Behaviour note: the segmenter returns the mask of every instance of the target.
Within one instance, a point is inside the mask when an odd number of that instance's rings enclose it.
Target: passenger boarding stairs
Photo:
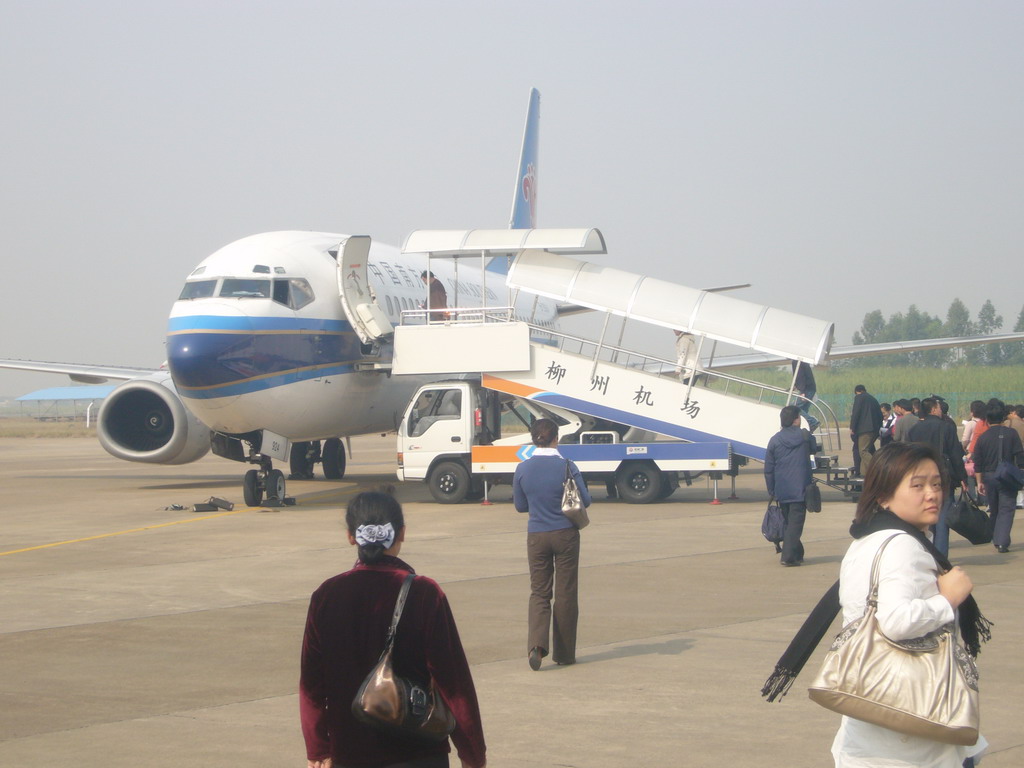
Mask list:
[[[505,253],[515,256],[505,283],[518,292],[505,307],[449,308],[444,319],[433,320],[428,313],[411,314],[396,331],[393,373],[445,376],[480,373],[485,387],[541,403],[690,442],[729,442],[735,453],[763,462],[769,439],[779,431],[779,410],[789,401],[790,391],[702,368],[679,371],[675,363],[606,344],[604,332],[597,342],[571,336],[529,322],[515,307],[535,305],[537,295],[607,313],[689,332],[702,339],[710,337],[809,362],[824,355],[831,340],[832,324],[745,302],[567,258],[563,252],[604,252],[598,230],[480,230],[463,233],[422,231],[411,234],[404,250],[426,251],[429,257],[470,255],[486,258]],[[482,247],[483,241],[466,246],[465,239],[485,240],[489,234],[503,241],[499,247]],[[834,415],[816,408],[818,420],[838,431]],[[533,243],[510,247],[508,237],[535,238]],[[580,233],[576,248],[566,245],[566,232]],[[833,433],[831,428],[821,430],[827,440]]]
[[[573,339],[560,337],[561,347],[535,342],[530,343],[530,367],[525,371],[483,372],[482,383],[485,387],[568,410],[690,442],[729,442],[734,453],[763,461],[768,441],[779,429],[779,405],[764,399],[750,398],[682,382],[679,377],[628,367],[616,361],[594,359],[580,352],[569,352],[563,347]]]

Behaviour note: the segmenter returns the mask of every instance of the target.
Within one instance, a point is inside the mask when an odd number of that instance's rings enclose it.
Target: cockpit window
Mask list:
[[[315,298],[311,287],[305,279],[296,278],[292,279],[275,279],[273,287],[273,301],[297,310],[312,302]]]
[[[314,301],[315,297],[311,286],[305,279],[297,278],[288,281],[291,288],[291,300],[293,309],[298,309]]]
[[[282,304],[286,306],[290,306],[289,288],[288,281],[284,280],[275,280],[273,283],[273,300],[278,303]]]
[[[187,300],[210,297],[214,295],[217,279],[211,280],[199,280],[186,282],[179,297],[179,300]]]
[[[266,279],[249,279],[225,278],[218,296],[232,298],[271,298],[271,281]]]

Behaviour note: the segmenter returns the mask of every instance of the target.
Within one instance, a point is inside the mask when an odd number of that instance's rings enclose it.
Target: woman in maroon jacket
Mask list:
[[[352,569],[325,581],[311,596],[301,655],[300,712],[309,768],[440,768],[448,766],[449,743],[399,738],[357,722],[350,711],[353,697],[382,652],[401,583],[413,569],[398,557],[406,532],[400,504],[389,494],[370,492],[357,495],[348,505],[346,516],[349,543],[358,546],[359,559]],[[411,586],[393,646],[396,674],[434,683],[455,717],[456,727],[451,736],[464,768],[484,768],[485,747],[477,699],[469,667],[446,597],[436,581],[417,575]]]

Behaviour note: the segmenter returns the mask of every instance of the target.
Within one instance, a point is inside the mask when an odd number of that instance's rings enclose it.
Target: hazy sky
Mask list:
[[[1019,2],[722,2],[413,1],[147,2],[0,0],[1,244],[6,275],[0,357],[157,367],[163,361],[166,315],[191,267],[219,247],[248,234],[283,228],[362,234],[397,245],[412,228],[506,227],[529,89],[542,91],[538,212],[541,227],[597,226],[610,246],[603,262],[697,287],[752,282],[736,296],[836,321],[838,341],[847,343],[868,310],[901,311],[911,305],[942,316],[956,296],[974,313],[990,297],[1011,329],[1024,302],[1020,260],[1024,238],[1024,5]],[[68,381],[62,377],[0,372],[0,394],[15,394]]]

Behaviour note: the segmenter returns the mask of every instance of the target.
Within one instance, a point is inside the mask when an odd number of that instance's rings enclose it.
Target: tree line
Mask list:
[[[1003,329],[1003,319],[990,300],[986,300],[974,320],[965,304],[958,297],[950,304],[945,320],[922,311],[912,304],[906,312],[895,312],[887,320],[879,309],[866,314],[860,330],[853,334],[853,344],[857,345],[921,339],[993,334]],[[1024,341],[952,349],[920,351],[852,359],[842,362],[843,366],[862,367],[877,365],[950,367],[960,365],[981,366],[1024,365]],[[1024,308],[1021,308],[1013,332],[1024,332]]]

